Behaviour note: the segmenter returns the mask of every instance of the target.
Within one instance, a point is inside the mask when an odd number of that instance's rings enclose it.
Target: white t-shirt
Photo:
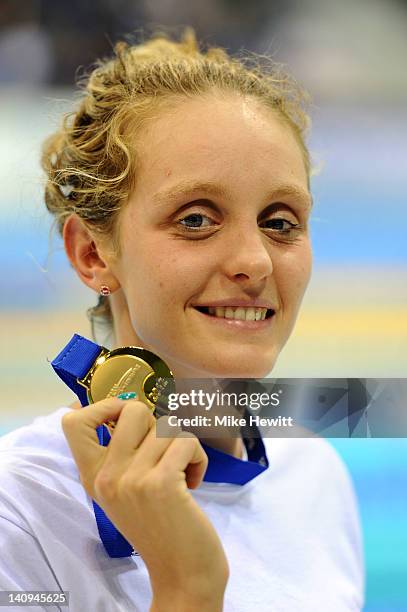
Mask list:
[[[200,488],[190,492],[210,519],[221,539],[229,562],[230,576],[225,595],[224,612],[340,612],[362,610],[364,594],[364,572],[360,529],[354,492],[345,467],[332,447],[324,439],[276,439],[263,439],[271,466],[244,486],[203,482]],[[99,537],[92,502],[80,483],[78,472],[61,427],[61,416],[70,409],[64,407],[0,438],[0,590],[70,591],[70,611],[83,612],[149,611],[152,596],[147,568],[140,556],[114,559],[108,556]]]

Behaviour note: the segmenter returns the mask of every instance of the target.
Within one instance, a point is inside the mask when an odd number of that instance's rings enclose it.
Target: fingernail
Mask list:
[[[137,393],[135,392],[124,392],[126,393],[122,393],[117,396],[120,399],[125,400],[134,399],[138,397]]]

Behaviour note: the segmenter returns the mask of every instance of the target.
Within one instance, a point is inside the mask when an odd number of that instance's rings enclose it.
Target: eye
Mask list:
[[[182,225],[184,229],[193,231],[198,230],[202,228],[210,227],[213,221],[206,215],[199,213],[192,213],[178,220],[178,223]]]
[[[262,222],[259,227],[264,227],[265,229],[269,229],[273,230],[279,234],[285,235],[297,231],[302,228],[297,222],[297,224],[290,221],[281,217],[276,217]]]

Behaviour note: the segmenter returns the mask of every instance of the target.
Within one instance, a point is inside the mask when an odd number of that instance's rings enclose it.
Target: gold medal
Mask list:
[[[163,360],[153,353],[143,348],[131,347],[122,347],[110,351],[103,347],[98,357],[84,378],[78,379],[78,383],[85,387],[89,403],[94,403],[103,399],[116,396],[123,393],[136,392],[139,400],[143,402],[153,413],[157,417],[168,413],[168,394],[174,391],[174,381],[172,373]],[[105,423],[111,435],[114,429],[115,423],[111,421]]]

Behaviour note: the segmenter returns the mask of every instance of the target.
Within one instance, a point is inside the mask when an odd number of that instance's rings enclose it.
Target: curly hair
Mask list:
[[[307,110],[309,96],[285,70],[270,57],[247,51],[233,57],[220,47],[201,49],[193,29],[187,26],[178,42],[164,32],[158,31],[141,44],[117,43],[114,48],[114,57],[97,61],[92,71],[78,82],[81,94],[77,108],[65,116],[61,128],[44,142],[42,156],[42,165],[46,173],[45,202],[55,221],[61,236],[65,221],[72,213],[76,213],[90,230],[102,239],[107,237],[114,252],[120,254],[117,219],[135,184],[140,153],[137,148],[137,134],[147,122],[160,115],[161,110],[177,103],[181,99],[213,93],[228,92],[255,98],[274,111],[292,130],[301,150],[308,179],[311,173],[310,155],[304,141],[310,122]],[[111,312],[107,297],[100,297],[97,306],[88,310],[94,336],[94,318],[99,317],[111,323]]]

